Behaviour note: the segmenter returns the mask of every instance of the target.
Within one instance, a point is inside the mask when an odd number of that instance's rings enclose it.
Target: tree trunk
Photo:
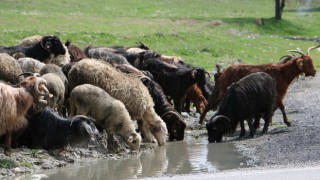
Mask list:
[[[281,20],[282,16],[283,9],[285,6],[285,0],[275,0],[275,17],[276,19]]]

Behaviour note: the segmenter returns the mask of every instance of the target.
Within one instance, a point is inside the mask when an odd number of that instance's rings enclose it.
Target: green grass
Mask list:
[[[283,20],[279,21],[273,19],[274,13],[274,1],[266,0],[243,0],[239,1],[229,0],[156,0],[149,1],[135,0],[128,1],[124,0],[89,0],[85,1],[71,0],[26,0],[22,1],[14,0],[0,0],[0,45],[14,45],[27,36],[38,34],[42,35],[49,34],[56,34],[64,41],[68,39],[82,48],[88,45],[100,45],[109,46],[118,45],[129,46],[141,41],[157,52],[169,55],[177,55],[182,57],[186,62],[211,70],[216,62],[225,66],[237,59],[241,59],[245,63],[257,64],[275,62],[282,56],[287,54],[287,50],[301,48],[304,52],[309,47],[319,44],[314,42],[289,40],[284,38],[294,36],[314,38],[319,36],[320,18],[320,1],[313,1],[309,8],[300,6],[297,0],[288,0],[283,15]],[[312,54],[316,67],[320,67],[319,59],[320,53],[313,50]],[[255,18],[264,18],[264,25],[260,26],[255,24]],[[297,11],[301,8],[308,10],[303,12]],[[219,21],[223,22],[219,25],[214,24]]]
[[[8,169],[11,168],[19,166],[14,162],[14,161],[6,159],[0,159],[0,168],[4,168]]]

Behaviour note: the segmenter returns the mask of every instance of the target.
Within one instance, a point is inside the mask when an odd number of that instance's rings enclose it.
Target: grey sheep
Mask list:
[[[136,133],[134,123],[131,118],[127,110],[122,102],[112,97],[106,92],[102,89],[96,86],[89,84],[84,84],[78,86],[74,88],[70,94],[69,111],[69,116],[72,117],[76,115],[84,115],[93,117],[96,121],[95,122],[96,125],[105,129],[108,135],[108,149],[113,151],[114,146],[112,141],[115,133],[123,137],[127,145],[133,150],[139,150],[140,146],[141,138],[140,134]]]
[[[96,59],[100,59],[104,60],[109,63],[112,64],[130,64],[125,57],[121,55],[111,51],[110,48],[101,47],[93,48],[93,46],[90,50],[90,47],[88,47],[85,52],[87,56],[87,57]]]
[[[110,65],[100,60],[88,59],[84,59],[74,65],[70,71],[68,77],[70,90],[74,89],[77,86],[83,84],[90,84],[95,85],[103,89],[113,97],[123,102],[127,109],[132,119],[141,120],[145,122],[148,126],[151,132],[157,141],[160,146],[165,144],[167,131],[166,125],[162,119],[157,115],[154,109],[154,103],[149,93],[147,88],[138,79],[134,77],[128,76],[118,71]],[[148,134],[145,131],[144,134]],[[150,138],[148,141],[152,141]]]
[[[25,57],[23,58],[19,58],[17,61],[21,68],[23,72],[39,73],[41,69],[45,66],[45,63],[41,62],[38,60],[31,58]]]
[[[54,64],[46,64],[40,71],[39,73],[42,77],[45,74],[49,73],[53,73],[59,76],[62,81],[64,85],[65,92],[64,93],[64,98],[65,102],[64,103],[64,107],[68,106],[67,105],[66,99],[67,100],[69,96],[69,92],[70,92],[68,88],[68,80],[66,76],[64,74],[61,67],[58,66]],[[66,116],[66,110],[67,109],[63,108],[63,112],[62,115]]]
[[[54,96],[46,99],[47,101],[48,106],[52,108],[53,110],[57,111],[60,115],[64,115],[64,109],[63,111],[64,106],[65,94],[65,86],[63,82],[58,75],[57,75],[53,73],[48,73],[41,76],[46,80],[47,84],[48,91]]]

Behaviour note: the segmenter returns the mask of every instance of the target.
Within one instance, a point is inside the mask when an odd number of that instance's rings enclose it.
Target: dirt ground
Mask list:
[[[320,83],[320,78],[318,74],[316,77],[309,78],[301,77],[293,82],[290,86],[284,102],[288,117],[293,123],[294,127],[286,127],[282,120],[281,112],[277,110],[273,118],[273,123],[269,128],[269,132],[265,135],[261,135],[261,129],[257,131],[256,138],[247,138],[240,140],[237,138],[238,132],[224,140],[235,144],[239,152],[247,159],[246,163],[254,168],[285,167],[296,167],[320,165],[320,135],[320,127],[319,103],[320,97],[319,89]],[[87,148],[70,148],[61,152],[57,151],[51,152],[44,150],[32,150],[24,148],[13,149],[13,153],[11,157],[7,157],[2,153],[4,148],[0,147],[0,179],[14,176],[18,174],[27,173],[42,169],[50,169],[64,166],[78,161],[87,159],[108,158],[117,159],[129,156],[133,156],[136,154],[129,151],[126,147],[122,146],[119,153],[115,154],[108,152],[103,145],[99,145],[93,143]],[[202,136],[203,134],[199,134],[197,130],[206,128],[198,124],[198,115],[193,112],[188,115],[186,120],[189,130],[195,130],[193,136]],[[155,146],[142,144],[141,149],[143,151],[151,150]],[[100,137],[98,142],[105,144],[105,137]],[[207,116],[207,118],[213,115],[212,110]]]

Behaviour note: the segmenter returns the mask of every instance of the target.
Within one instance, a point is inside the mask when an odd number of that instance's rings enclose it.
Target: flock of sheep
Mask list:
[[[197,112],[201,114],[200,123],[204,122],[206,113],[211,109],[217,111],[206,125],[208,132],[209,142],[220,142],[226,133],[234,132],[240,122],[241,128],[240,137],[245,136],[244,120],[247,120],[250,130],[250,136],[253,137],[261,119],[265,120],[263,132],[267,132],[269,123],[276,108],[280,108],[283,114],[284,121],[288,126],[292,126],[286,116],[282,101],[292,80],[300,74],[304,73],[308,76],[315,76],[315,71],[309,51],[318,47],[310,48],[307,54],[294,50],[301,56],[285,56],[286,61],[278,64],[256,65],[232,65],[225,70],[216,72],[213,84],[208,74],[203,68],[191,66],[182,61],[179,57],[160,54],[151,50],[143,42],[131,47],[115,46],[111,47],[101,46],[87,46],[83,50],[67,41],[64,45],[57,36],[37,36],[24,38],[19,45],[8,47],[0,46],[0,136],[4,136],[3,141],[5,154],[10,156],[12,147],[25,146],[29,148],[60,149],[70,145],[82,145],[87,146],[91,139],[104,130],[107,134],[107,149],[114,152],[119,145],[114,134],[121,136],[128,147],[133,150],[139,151],[142,140],[146,142],[157,142],[159,146],[165,145],[167,139],[172,140],[183,140],[186,124],[181,115],[182,111],[190,111],[190,102],[196,107]]]

